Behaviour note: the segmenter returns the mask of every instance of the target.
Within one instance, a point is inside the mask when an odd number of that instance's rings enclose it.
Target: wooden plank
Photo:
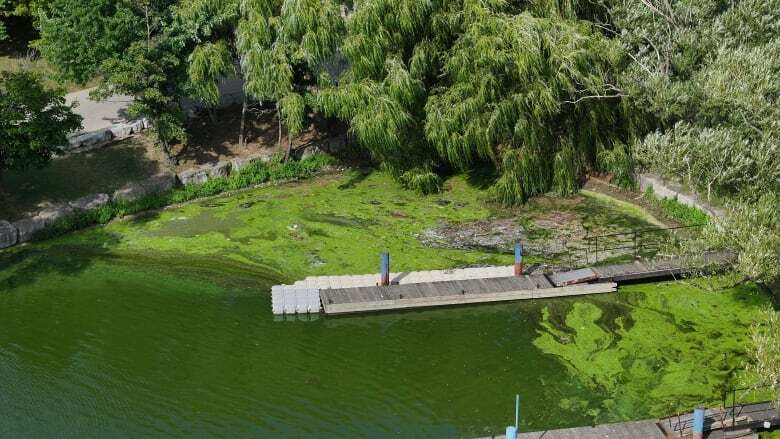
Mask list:
[[[328,304],[324,307],[326,314],[337,314],[391,310],[477,303],[484,303],[577,295],[606,293],[615,291],[616,283],[587,284],[564,287],[527,290],[528,289],[462,294],[456,287],[458,283],[449,283],[445,285],[432,285],[441,283],[423,284],[401,285],[397,289],[409,292],[414,290],[408,286],[421,286],[442,288],[440,295],[427,295],[423,297],[409,297],[405,295],[403,299],[380,300],[338,304]],[[323,294],[326,296],[339,290],[326,290]],[[392,286],[384,288],[395,288]]]
[[[597,273],[592,268],[587,268],[583,269],[573,270],[555,273],[549,277],[555,286],[564,286],[584,283],[598,279]]]

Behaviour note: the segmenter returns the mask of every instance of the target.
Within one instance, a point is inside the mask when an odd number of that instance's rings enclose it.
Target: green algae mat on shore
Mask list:
[[[313,275],[375,272],[379,251],[390,249],[395,269],[403,270],[511,263],[510,253],[425,247],[419,237],[431,228],[509,217],[539,235],[548,224],[594,233],[649,226],[650,221],[640,213],[589,195],[560,200],[546,199],[511,211],[490,207],[481,201],[482,193],[459,178],[450,179],[447,192],[425,198],[398,188],[384,173],[330,175],[303,183],[252,190],[143,215],[0,254],[0,437],[171,436],[276,437],[422,437],[484,436],[500,432],[514,417],[514,393],[522,394],[521,427],[526,431],[663,415],[694,404],[718,402],[720,385],[740,378],[749,324],[768,299],[750,285],[713,294],[681,282],[627,286],[614,295],[329,318],[275,319],[270,312],[270,285]]]

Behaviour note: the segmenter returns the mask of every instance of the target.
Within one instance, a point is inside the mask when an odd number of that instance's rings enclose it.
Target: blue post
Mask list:
[[[523,262],[523,247],[521,243],[517,243],[515,246],[515,253],[514,276],[522,276],[524,271]]]
[[[516,397],[515,423],[515,425],[506,427],[505,435],[506,439],[516,439],[518,434],[519,428],[519,393]]]
[[[704,420],[705,408],[695,408],[693,416],[693,439],[703,439],[704,425]]]
[[[381,277],[380,283],[382,286],[386,286],[390,284],[390,257],[389,252],[383,252],[381,255],[380,267],[380,271]]]

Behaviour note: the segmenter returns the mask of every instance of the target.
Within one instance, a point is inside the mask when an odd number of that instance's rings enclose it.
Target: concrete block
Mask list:
[[[6,221],[0,221],[0,249],[11,247],[17,244],[18,240],[18,231],[16,227],[12,224]]]

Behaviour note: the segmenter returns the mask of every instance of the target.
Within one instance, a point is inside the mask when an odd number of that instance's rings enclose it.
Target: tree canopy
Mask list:
[[[73,107],[65,103],[61,93],[44,87],[39,77],[32,73],[23,71],[18,73],[3,72],[0,76],[0,176],[3,171],[43,166],[68,142],[67,134],[81,128],[81,118],[72,111]]]

